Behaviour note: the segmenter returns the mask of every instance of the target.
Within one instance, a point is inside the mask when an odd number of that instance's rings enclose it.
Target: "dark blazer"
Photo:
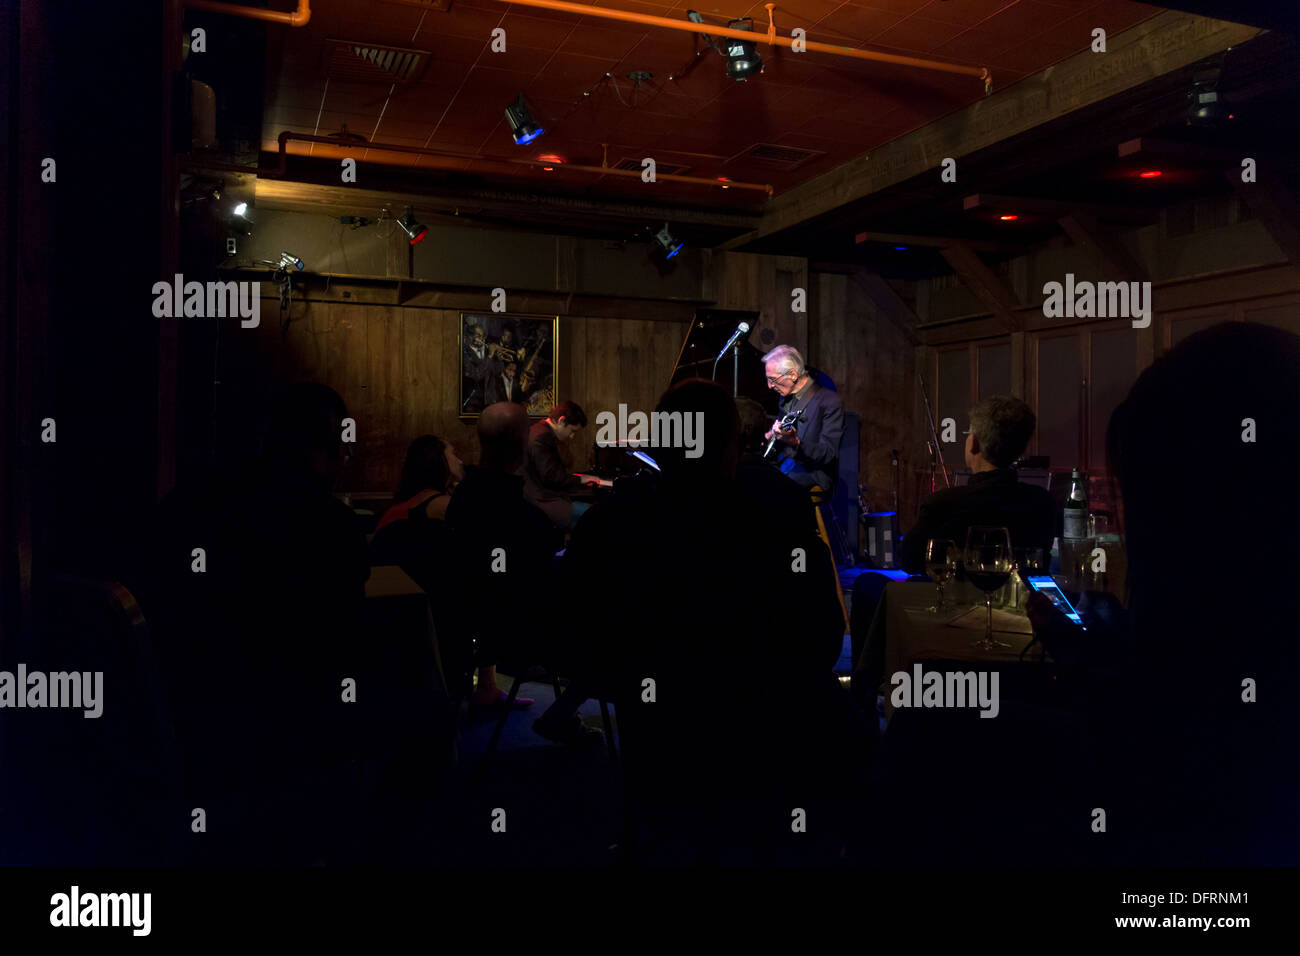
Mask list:
[[[781,399],[780,412],[782,417],[797,408],[803,410],[804,420],[798,423],[795,430],[800,442],[798,450],[789,445],[783,445],[782,458],[794,457],[796,471],[790,475],[798,481],[797,472],[804,472],[815,483],[828,492],[832,491],[838,475],[839,447],[843,432],[844,411],[842,401],[837,392],[811,383],[802,398],[796,393]]]
[[[550,426],[544,420],[531,425],[524,469],[524,495],[527,500],[548,514],[557,525],[567,526],[572,514],[571,494],[583,488],[581,481],[572,475],[561,457],[558,440]]]
[[[525,404],[524,392],[517,374],[513,382],[512,392],[511,396],[507,397],[503,380],[502,365],[496,362],[490,362],[486,367],[484,381],[485,406],[504,401],[509,401],[520,404]]]
[[[900,551],[902,567],[911,573],[924,573],[924,553],[927,540],[934,538],[951,538],[959,549],[964,548],[967,532],[971,526],[1005,526],[1009,532],[1013,548],[1042,547],[1046,555],[1052,545],[1054,505],[1051,496],[1045,489],[1019,482],[1015,470],[1007,468],[973,474],[966,486],[949,488],[933,494],[922,504],[916,524],[905,536]]]

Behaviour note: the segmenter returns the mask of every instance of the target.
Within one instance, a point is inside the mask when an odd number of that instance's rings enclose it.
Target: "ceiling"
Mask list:
[[[691,33],[560,13],[488,0],[315,0],[307,27],[269,29],[261,136],[263,150],[275,151],[280,132],[332,135],[344,128],[368,141],[453,152],[467,159],[289,142],[289,155],[335,160],[344,156],[441,181],[453,173],[458,181],[646,199],[646,187],[639,178],[620,179],[556,166],[553,171],[507,161],[551,154],[574,166],[656,159],[658,171],[771,185],[777,195],[981,98],[979,78],[760,45],[766,71],[744,84],[726,78],[723,59]],[[990,68],[996,91],[1087,48],[1095,26],[1114,34],[1159,13],[1160,8],[1119,0],[782,0],[774,14],[780,34],[802,26],[811,40]],[[751,15],[759,32],[767,29],[763,4],[712,0],[597,0],[596,5],[680,19],[693,3],[711,25]],[[755,210],[766,202],[765,192],[661,181],[655,184],[655,201]],[[503,109],[522,91],[546,134],[527,148],[513,144]],[[416,51],[409,76],[378,69],[350,49],[381,45]],[[506,31],[506,53],[490,51],[491,32],[498,26]],[[633,71],[648,71],[654,78],[639,85],[626,78]],[[806,151],[802,159],[784,150]]]

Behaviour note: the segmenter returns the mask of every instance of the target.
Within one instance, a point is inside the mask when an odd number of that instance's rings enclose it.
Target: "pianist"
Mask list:
[[[560,443],[568,443],[587,423],[586,415],[576,401],[566,400],[555,406],[546,418],[531,427],[524,470],[526,499],[547,514],[557,528],[572,528],[589,506],[585,503],[572,501],[572,493],[583,488],[583,482],[569,472],[560,454]]]

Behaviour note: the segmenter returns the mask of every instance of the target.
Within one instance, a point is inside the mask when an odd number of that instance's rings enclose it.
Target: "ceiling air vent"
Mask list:
[[[656,160],[655,170],[657,175],[680,175],[686,172],[690,166],[668,163]],[[632,170],[640,172],[644,168],[642,159],[624,158],[612,167],[622,170]]]
[[[746,162],[765,168],[783,171],[792,171],[824,155],[823,151],[759,143],[732,158],[731,162],[739,161]]]
[[[431,55],[430,51],[351,42],[331,39],[326,41],[324,49],[324,67],[326,76],[332,80],[351,83],[406,84],[416,82],[427,68]]]

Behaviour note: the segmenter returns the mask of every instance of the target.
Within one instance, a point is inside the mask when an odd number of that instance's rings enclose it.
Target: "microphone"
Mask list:
[[[751,327],[747,322],[741,321],[736,330],[720,351],[715,361],[715,365],[738,340],[743,335],[749,332]]]

